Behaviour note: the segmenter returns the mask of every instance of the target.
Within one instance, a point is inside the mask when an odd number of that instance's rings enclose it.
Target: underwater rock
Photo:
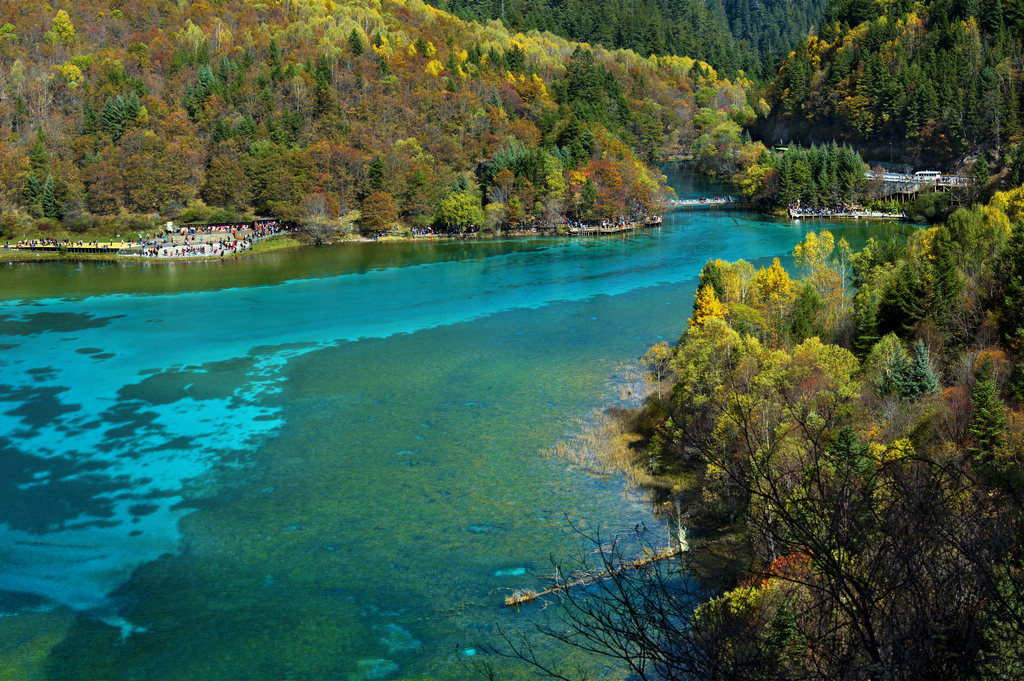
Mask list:
[[[384,636],[380,640],[388,650],[388,654],[394,655],[396,653],[414,650],[422,646],[422,642],[415,638],[412,634],[402,627],[396,624],[391,623],[382,627],[385,632]]]
[[[515,568],[503,569],[495,571],[493,576],[521,576],[526,574],[526,567],[517,567]]]
[[[347,675],[347,681],[370,681],[376,679],[382,679],[398,671],[399,665],[391,660],[380,658],[366,659],[357,661],[356,670]]]
[[[474,534],[490,534],[504,531],[503,528],[497,526],[484,524],[474,524],[467,526],[467,531]]]

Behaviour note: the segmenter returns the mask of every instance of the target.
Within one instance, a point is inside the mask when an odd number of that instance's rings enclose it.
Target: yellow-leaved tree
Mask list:
[[[752,283],[757,297],[757,301],[766,318],[770,321],[771,329],[776,338],[781,338],[785,322],[785,316],[795,299],[796,295],[793,282],[788,273],[782,266],[778,258],[774,258],[772,265],[767,268],[761,268],[756,274]]]
[[[821,269],[828,267],[829,259],[835,247],[835,241],[832,233],[824,229],[820,233],[810,232],[806,235],[805,240],[794,247],[794,258],[797,265],[804,272],[805,276],[812,276]]]
[[[647,371],[647,378],[657,384],[657,395],[661,397],[663,382],[671,376],[671,363],[674,357],[674,351],[668,343],[663,341],[651,347],[642,359],[643,366]]]
[[[63,9],[58,11],[53,21],[52,29],[46,33],[45,38],[47,44],[56,45],[71,46],[75,42],[76,32],[73,24],[67,12]]]
[[[728,311],[715,294],[713,286],[709,285],[704,285],[699,290],[696,296],[694,309],[692,318],[688,320],[691,327],[698,327],[703,326],[708,319],[713,317],[721,319],[725,319]]]

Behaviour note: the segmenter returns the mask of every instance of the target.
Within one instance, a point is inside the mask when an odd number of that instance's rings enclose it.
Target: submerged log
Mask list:
[[[685,549],[681,546],[669,547],[655,553],[649,553],[634,561],[620,565],[604,572],[588,574],[571,581],[561,583],[540,592],[527,589],[517,590],[505,598],[504,606],[517,608],[521,605],[549,595],[553,595],[577,587],[589,585],[629,570],[639,569],[652,563],[671,558],[680,555]]]

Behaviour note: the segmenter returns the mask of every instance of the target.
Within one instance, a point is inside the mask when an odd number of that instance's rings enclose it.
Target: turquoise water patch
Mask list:
[[[281,426],[275,412],[255,400],[272,382],[273,359],[259,356],[232,368],[232,381],[216,384],[196,379],[195,371],[161,371],[136,384],[118,385],[118,380],[138,373],[123,367],[99,372],[75,356],[69,363],[46,367],[44,371],[5,371],[7,381],[22,379],[21,385],[5,385],[0,395],[0,447],[0,539],[14,550],[0,566],[0,584],[5,591],[31,593],[80,610],[105,610],[109,605],[107,596],[139,566],[179,547],[177,523],[190,510],[191,500],[209,494],[221,472],[250,465],[252,449]],[[146,381],[161,382],[179,387],[172,397],[149,389]],[[213,366],[199,375],[221,374]]]

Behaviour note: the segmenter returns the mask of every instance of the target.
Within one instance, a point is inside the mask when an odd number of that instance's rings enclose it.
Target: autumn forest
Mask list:
[[[43,3],[5,3],[0,32],[2,87],[0,199],[6,238],[64,227],[72,232],[132,226],[147,228],[165,219],[217,222],[254,214],[298,223],[312,204],[370,234],[396,226],[502,230],[535,221],[613,219],[646,215],[658,206],[666,187],[652,164],[667,152],[689,151],[692,141],[726,123],[740,129],[731,119],[753,120],[749,80],[720,78],[712,66],[686,57],[654,56],[575,45],[546,33],[512,34],[497,23],[480,24],[461,21],[419,2],[341,3],[317,2],[128,3],[82,2],[53,9]]]

